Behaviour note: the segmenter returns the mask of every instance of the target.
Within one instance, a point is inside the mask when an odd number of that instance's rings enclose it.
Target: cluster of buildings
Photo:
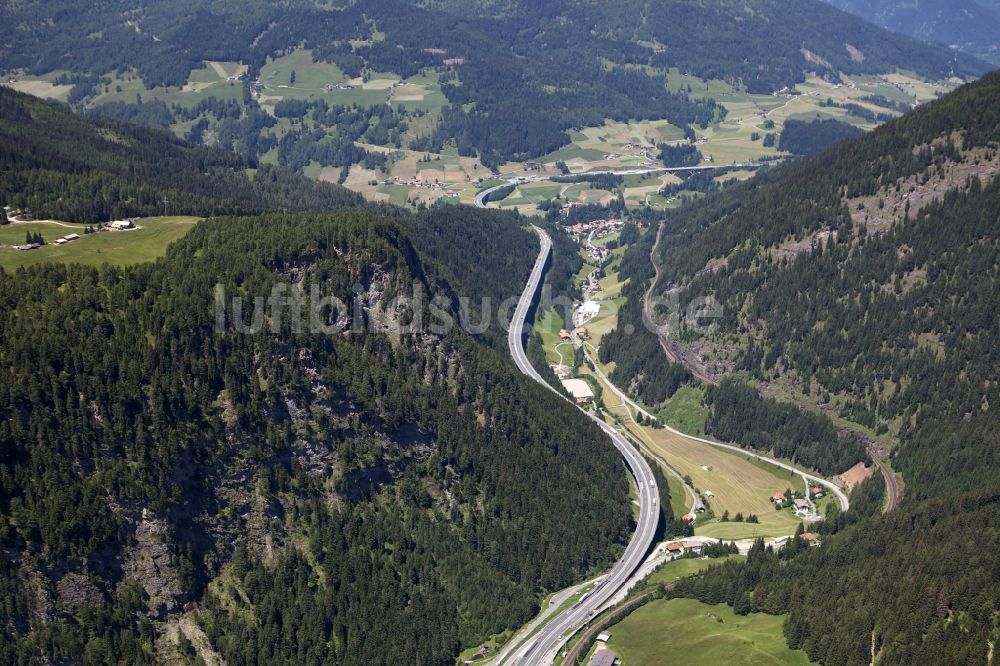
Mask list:
[[[810,500],[804,498],[786,497],[784,493],[779,492],[772,495],[771,500],[778,509],[782,508],[788,504],[792,507],[796,515],[809,518],[814,516],[814,507]],[[823,497],[824,493],[822,487],[817,485],[811,488],[809,494],[814,499]]]
[[[444,191],[446,198],[458,198],[461,194],[457,191],[448,189],[444,184],[436,181],[421,180],[415,177],[407,180],[397,177],[384,181],[384,184],[390,184],[406,186],[413,188],[428,189],[438,191]]]
[[[139,218],[130,218],[126,219],[111,221],[97,228],[97,231],[123,231],[137,229],[136,223]],[[76,233],[70,233],[52,241],[53,245],[60,246],[77,240],[82,237]],[[37,249],[42,246],[42,242],[33,241],[14,246],[17,250],[24,251],[29,251]],[[15,210],[13,216],[19,221],[31,221],[30,213],[24,213]],[[4,207],[5,212],[12,211],[11,207]],[[37,237],[41,239],[40,233]]]
[[[618,219],[599,219],[594,221],[576,223],[565,228],[567,233],[581,241],[592,235],[597,238],[602,238],[613,232],[620,231],[625,222]],[[574,202],[563,206],[562,209],[570,210],[574,207],[584,205],[578,202]]]
[[[669,542],[664,546],[664,550],[669,554],[678,556],[688,553],[701,554],[704,547],[704,542],[699,540],[684,540],[677,542]]]

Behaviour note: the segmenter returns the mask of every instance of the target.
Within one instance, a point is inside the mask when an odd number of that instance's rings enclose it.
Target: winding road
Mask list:
[[[660,515],[658,490],[649,465],[639,452],[618,432],[594,415],[583,412],[607,434],[624,459],[636,481],[638,492],[639,514],[636,529],[622,556],[591,592],[582,599],[547,622],[545,626],[507,655],[503,663],[531,665],[550,663],[562,645],[581,626],[625,583],[642,563],[653,542]],[[552,246],[548,233],[537,227],[533,227],[540,239],[541,247],[527,284],[519,301],[509,328],[508,341],[511,355],[518,368],[526,375],[568,401],[566,397],[547,383],[530,363],[524,349],[524,339],[530,328],[526,322],[533,301],[540,287]]]

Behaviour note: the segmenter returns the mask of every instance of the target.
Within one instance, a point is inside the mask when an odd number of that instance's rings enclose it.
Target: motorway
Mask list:
[[[820,485],[824,487],[836,496],[843,511],[849,510],[849,501],[847,496],[839,486],[823,478],[808,473],[794,466],[764,455],[758,454],[740,447],[686,434],[679,431],[665,424],[660,423],[666,430],[684,438],[727,450],[743,455],[752,455],[755,459],[763,461],[800,475],[806,487],[806,495],[811,484]],[[632,400],[620,389],[609,380],[596,361],[585,348],[584,350],[596,373],[615,395],[634,410],[642,414],[648,419],[657,418]]]
[[[624,437],[610,426],[592,414],[583,412],[609,436],[636,480],[638,491],[639,515],[636,529],[622,556],[594,589],[581,600],[552,619],[539,631],[508,655],[505,663],[531,665],[551,663],[560,648],[575,630],[581,626],[624,584],[641,564],[652,545],[659,519],[658,490],[648,463]],[[551,239],[539,226],[534,228],[540,239],[541,249],[511,321],[508,337],[510,352],[515,363],[522,372],[564,399],[569,400],[545,381],[530,363],[524,349],[523,342],[528,329],[526,319],[534,298],[541,284],[546,263],[551,252]]]

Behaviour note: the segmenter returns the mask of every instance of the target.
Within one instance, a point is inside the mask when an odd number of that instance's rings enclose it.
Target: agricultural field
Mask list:
[[[804,651],[787,648],[782,630],[784,617],[755,613],[739,617],[725,604],[709,605],[690,599],[655,600],[642,607],[608,630],[612,637],[607,646],[621,658],[623,666],[661,666],[664,662],[664,655],[670,655],[669,664],[700,666],[704,664],[769,664],[795,666],[811,663]]]
[[[45,99],[50,99],[65,102],[73,85],[64,84],[58,85],[52,82],[59,76],[60,72],[53,72],[39,77],[29,77],[15,76],[16,82],[8,83],[12,75],[6,74],[0,75],[0,82],[17,91]]]
[[[457,193],[456,202],[472,204],[478,190],[488,185],[476,186],[475,181],[490,173],[474,159],[460,156],[452,149],[439,154],[391,148],[361,143],[361,147],[374,152],[383,152],[389,156],[388,175],[381,171],[364,169],[359,165],[352,165],[345,185],[372,200],[391,201],[400,205],[406,204],[407,200],[429,204],[442,198],[450,198],[449,193]],[[320,176],[321,181],[336,182],[340,169],[324,169]]]
[[[788,508],[777,512],[769,499],[773,494],[788,489],[805,490],[800,476],[764,462],[755,460],[749,456],[731,452],[661,429],[655,429],[629,424],[629,429],[657,455],[682,475],[690,477],[695,488],[704,493],[711,490],[715,497],[705,498],[716,517],[696,522],[696,534],[728,539],[762,536],[781,536],[793,534],[800,521]],[[729,522],[722,523],[719,519],[726,510],[732,518],[736,513],[757,514],[760,524]]]
[[[178,87],[155,87],[147,90],[136,71],[122,73],[111,76],[111,83],[100,87],[97,95],[87,100],[87,107],[93,107],[113,102],[135,103],[139,97],[145,102],[156,101],[163,101],[169,106],[177,105],[187,108],[195,106],[203,100],[214,97],[220,100],[242,100],[243,92],[242,83],[229,78],[245,74],[247,67],[238,63],[210,61],[205,63],[203,68],[193,70],[184,86]]]
[[[144,218],[138,222],[139,229],[116,232],[103,232],[84,235],[85,225],[76,225],[47,221],[27,223],[13,223],[0,228],[0,268],[9,271],[15,271],[18,267],[50,262],[73,263],[96,266],[104,264],[127,265],[151,261],[164,254],[169,244],[181,238],[189,232],[200,219],[194,217],[172,216],[166,217]],[[8,246],[24,243],[26,232],[41,233],[47,244],[32,251],[19,251]],[[58,246],[53,244],[54,240],[71,233],[78,233],[81,237],[77,240]]]

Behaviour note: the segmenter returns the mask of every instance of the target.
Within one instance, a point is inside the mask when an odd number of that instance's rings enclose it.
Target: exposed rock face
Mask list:
[[[77,572],[69,572],[60,579],[56,586],[59,599],[65,610],[71,613],[78,613],[85,605],[99,605],[103,603],[104,597],[102,592],[90,579],[86,574]]]
[[[140,583],[147,595],[147,606],[149,614],[156,618],[180,609],[183,592],[181,584],[179,570],[171,552],[169,535],[164,521],[143,510],[142,516],[135,528],[135,544],[126,549],[124,567],[125,580],[134,580]]]

